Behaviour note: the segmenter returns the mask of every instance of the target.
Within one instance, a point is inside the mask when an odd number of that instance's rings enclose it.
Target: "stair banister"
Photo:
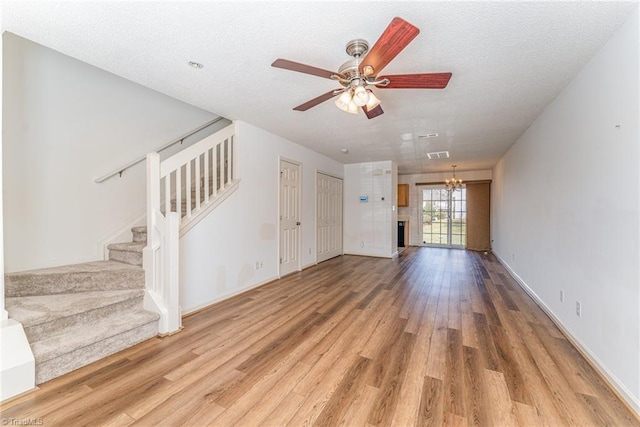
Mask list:
[[[224,117],[218,117],[210,121],[184,135],[156,149],[156,154],[167,149],[178,143],[182,143],[186,139],[203,130],[225,119]],[[96,183],[101,183],[117,175],[121,176],[124,171],[146,160],[146,155],[143,155],[127,163],[96,179],[95,180]]]
[[[237,141],[235,141],[236,127],[235,123],[224,128],[162,161],[156,152],[147,154],[147,245],[143,252],[146,286],[145,308],[160,314],[159,333],[170,334],[178,331],[181,327],[181,315],[179,303],[179,237],[223,201],[238,188],[239,182],[236,160]]]

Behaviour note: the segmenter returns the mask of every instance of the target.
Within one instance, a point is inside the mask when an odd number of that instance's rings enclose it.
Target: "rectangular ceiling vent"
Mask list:
[[[427,153],[428,158],[431,160],[443,159],[447,159],[451,156],[450,155],[448,151],[442,151],[438,152],[435,152]]]
[[[434,138],[439,136],[439,134],[435,132],[434,133],[430,133],[421,135],[419,135],[419,138],[427,139],[428,138]]]

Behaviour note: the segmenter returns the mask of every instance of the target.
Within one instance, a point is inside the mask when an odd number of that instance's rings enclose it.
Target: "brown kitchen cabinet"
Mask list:
[[[408,207],[409,205],[409,184],[398,184],[398,189],[397,193],[398,197],[398,207]]]

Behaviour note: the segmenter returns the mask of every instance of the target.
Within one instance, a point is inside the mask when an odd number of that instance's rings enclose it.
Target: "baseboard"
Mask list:
[[[345,252],[344,255],[350,255],[359,256],[372,257],[379,258],[392,259],[394,255],[383,255],[360,252],[356,252],[354,251],[352,252]]]
[[[146,226],[146,209],[138,212],[122,223],[115,231],[97,241],[96,246],[96,254],[104,260],[109,259],[109,256],[107,246],[112,243],[132,242],[132,237],[131,228],[138,226]]]
[[[517,283],[534,301],[547,315],[567,339],[582,355],[603,380],[611,389],[614,394],[632,411],[638,420],[640,420],[640,400],[636,398],[585,344],[568,330],[562,322],[543,301],[508,264],[501,256],[494,251],[493,253],[501,264],[514,279]]]
[[[274,281],[280,279],[276,276],[248,287],[244,288],[225,294],[217,298],[190,308],[183,312],[182,315],[183,318],[192,315],[209,308],[214,305],[229,299],[246,292],[268,284]]]

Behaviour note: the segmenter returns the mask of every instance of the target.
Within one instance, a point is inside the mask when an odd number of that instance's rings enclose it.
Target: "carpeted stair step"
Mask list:
[[[147,241],[147,227],[145,226],[140,226],[136,227],[130,228],[133,236],[133,242],[142,242],[146,243]]]
[[[31,343],[31,347],[36,361],[36,383],[40,384],[132,346],[157,335],[159,315],[140,309],[124,314],[113,315],[103,319],[98,323],[86,325],[71,329],[67,332],[42,340]]]
[[[87,263],[5,274],[5,297],[12,297],[58,294],[104,290],[133,289],[139,289],[144,287],[145,278],[143,269],[138,266],[130,265],[112,261],[99,261]]]
[[[144,289],[101,291],[49,295],[6,298],[6,308],[9,313],[10,317],[20,322],[23,326],[29,342],[34,342],[63,333],[81,326],[103,321],[101,319],[115,315],[122,315],[126,313],[143,307]]]
[[[146,245],[146,242],[128,242],[124,243],[116,243],[108,245],[109,255],[110,260],[133,265],[142,266],[143,259],[142,254],[143,250]]]

